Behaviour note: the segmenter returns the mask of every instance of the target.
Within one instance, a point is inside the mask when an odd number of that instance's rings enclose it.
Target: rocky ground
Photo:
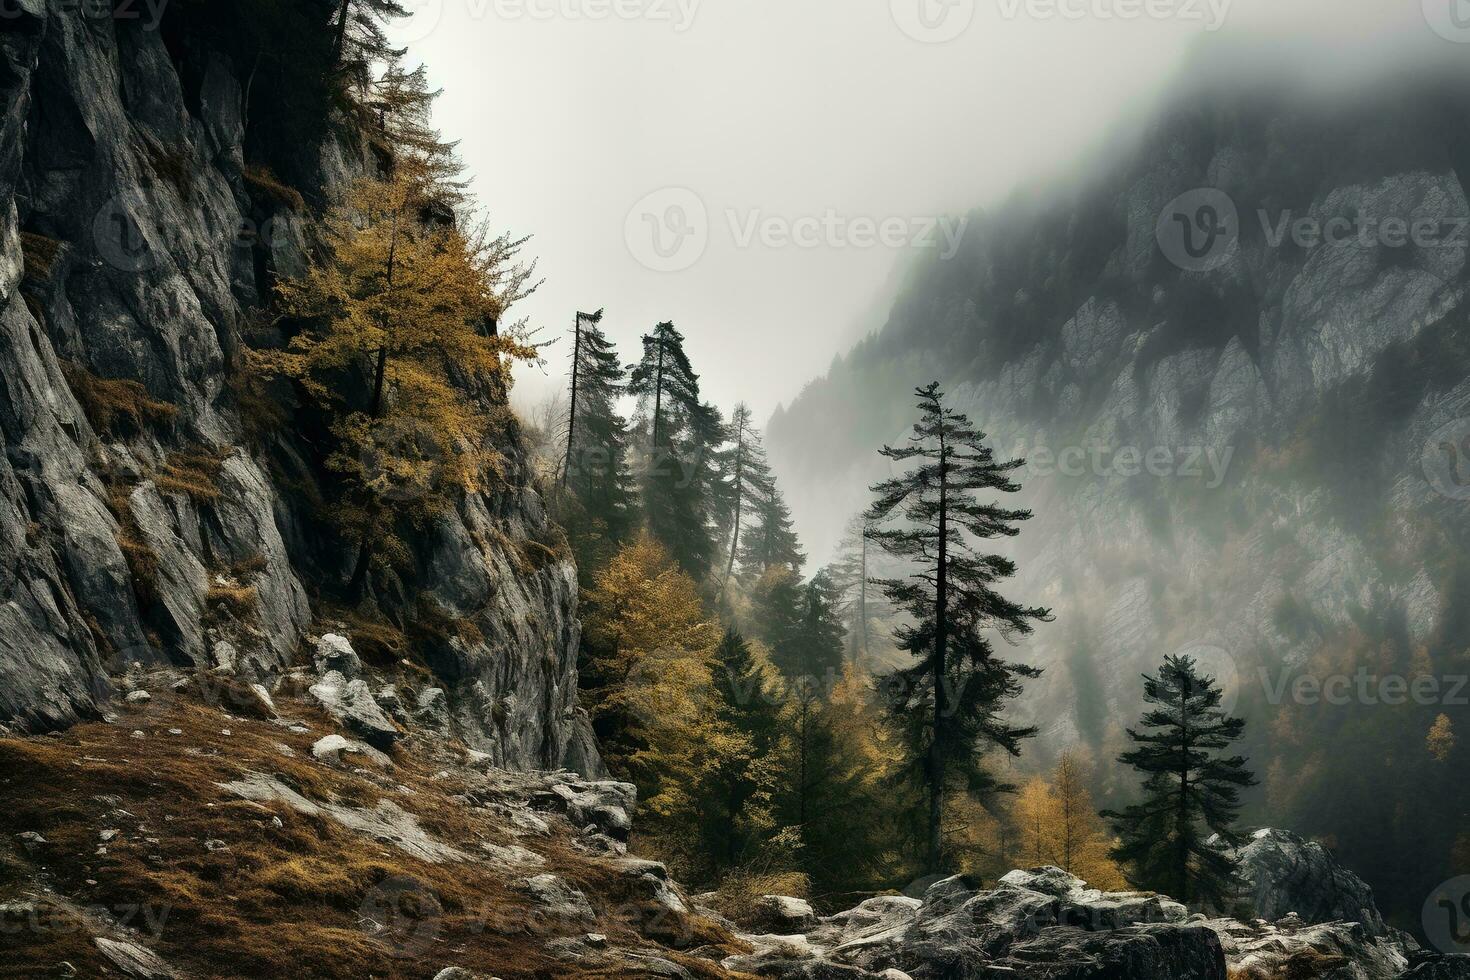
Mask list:
[[[943,878],[918,894],[876,896],[847,911],[822,918],[803,900],[769,895],[741,923],[730,922],[672,880],[663,865],[628,853],[637,795],[632,786],[559,772],[506,772],[450,734],[440,689],[405,662],[396,674],[366,669],[346,636],[316,638],[300,663],[266,685],[229,672],[136,668],[115,679],[122,694],[104,720],[48,736],[9,736],[0,748],[0,977],[242,978],[281,975],[306,978],[671,977],[880,978],[884,980],[999,977],[1242,980],[1448,980],[1470,976],[1470,959],[1432,957],[1384,925],[1367,886],[1317,845],[1282,831],[1259,831],[1242,851],[1257,920],[1199,916],[1161,894],[1100,892],[1055,867],[1013,872],[990,887],[964,877]]]

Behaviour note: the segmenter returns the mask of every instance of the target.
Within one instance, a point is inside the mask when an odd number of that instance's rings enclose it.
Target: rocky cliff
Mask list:
[[[1025,194],[992,213],[975,215],[957,257],[919,261],[885,325],[770,422],[769,449],[806,537],[829,543],[885,471],[875,449],[902,438],[913,417],[911,389],[937,377],[1003,453],[1026,457],[1023,501],[1036,511],[1014,548],[1023,570],[1010,591],[1058,614],[1019,654],[1046,668],[1021,710],[1043,729],[1028,766],[1073,743],[1111,760],[1141,708],[1140,676],[1173,652],[1194,652],[1249,722],[1247,752],[1266,785],[1251,801],[1253,817],[1324,836],[1363,870],[1396,911],[1410,914],[1463,857],[1463,747],[1425,745],[1440,715],[1458,732],[1469,731],[1463,602],[1470,527],[1464,458],[1470,426],[1470,330],[1465,299],[1470,173],[1470,88],[1461,70],[1406,79],[1375,79],[1345,96],[1323,97],[1302,79],[1278,78],[1188,93],[1130,150],[1073,185]],[[1131,780],[1105,769],[1098,788],[1116,800],[1134,791]],[[1433,813],[1413,803],[1434,786]]]
[[[306,97],[284,82],[292,38],[240,65],[243,33],[208,20],[250,5],[107,5],[21,0],[6,5],[0,40],[0,517],[0,722],[26,731],[64,726],[105,710],[115,674],[133,662],[215,668],[270,687],[297,656],[304,637],[334,630],[374,643],[381,665],[409,670],[419,691],[440,690],[457,734],[500,764],[515,767],[601,767],[576,700],[576,576],[523,463],[524,449],[501,395],[490,399],[506,421],[492,437],[512,465],[506,479],[417,536],[407,567],[375,584],[378,615],[330,606],[351,557],[321,529],[321,451],[309,424],[275,413],[242,371],[241,348],[272,334],[260,308],[275,278],[300,269],[310,242],[308,214],[368,166],[368,144],[340,119],[294,132],[296,102]],[[290,187],[253,157],[262,146],[283,147]]]

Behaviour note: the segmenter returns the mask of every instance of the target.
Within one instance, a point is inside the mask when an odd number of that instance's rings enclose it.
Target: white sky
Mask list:
[[[534,236],[530,246],[547,281],[538,294],[513,311],[556,334],[569,328],[574,310],[607,307],[606,326],[627,360],[635,356],[638,337],[658,320],[671,319],[682,329],[709,396],[725,409],[744,398],[760,418],[790,399],[860,333],[881,324],[901,248],[740,246],[726,216],[822,217],[829,208],[845,218],[911,218],[962,213],[1086,164],[1088,154],[1118,137],[1121,120],[1144,111],[1187,73],[1195,44],[1224,10],[1223,36],[1242,34],[1371,37],[1378,32],[1412,33],[1449,49],[1456,46],[1431,34],[1417,0],[554,0],[404,0],[417,14],[397,32],[445,91],[437,116],[447,136],[456,139],[495,226]],[[708,249],[681,272],[655,272],[641,264],[624,235],[630,211],[645,195],[669,187],[693,190],[707,210]],[[525,406],[560,385],[567,349],[563,341],[545,370],[521,371],[517,401]],[[948,43],[923,43],[905,33],[921,3],[946,27],[970,26]],[[1422,0],[1441,21],[1454,3],[1470,22],[1470,0]],[[1176,17],[1120,19],[1128,10],[1178,10]],[[644,16],[590,18],[597,7]],[[1348,57],[1375,57],[1372,46]]]

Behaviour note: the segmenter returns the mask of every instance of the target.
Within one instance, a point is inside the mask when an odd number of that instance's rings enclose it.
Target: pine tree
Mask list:
[[[334,0],[332,36],[336,62],[350,76],[359,78],[371,70],[374,64],[394,59],[403,52],[393,48],[386,38],[385,25],[393,19],[409,16],[409,11],[397,0]]]
[[[730,447],[723,455],[722,462],[729,476],[724,519],[719,522],[720,529],[726,533],[729,543],[726,549],[726,564],[719,597],[720,605],[724,605],[742,543],[742,533],[749,518],[756,510],[758,502],[773,491],[774,483],[759,432],[754,428],[751,409],[744,402],[737,404],[729,423]]]
[[[826,570],[819,572],[802,587],[803,608],[798,643],[799,669],[802,675],[821,679],[825,683],[836,678],[843,660],[846,631],[840,617],[840,594]]]
[[[1232,828],[1240,809],[1239,791],[1257,783],[1242,757],[1222,755],[1244,732],[1245,720],[1228,716],[1221,707],[1221,692],[1211,677],[1201,675],[1193,658],[1183,655],[1166,657],[1157,678],[1144,675],[1145,700],[1156,707],[1142,715],[1143,732],[1129,729],[1127,734],[1138,747],[1121,755],[1118,761],[1145,774],[1144,801],[1119,812],[1106,811],[1121,842],[1111,855],[1128,868],[1128,878],[1138,887],[1164,892],[1184,903],[1224,904],[1237,887],[1235,861],[1220,847],[1207,842],[1211,832],[1218,834],[1224,845],[1237,846],[1245,839]]]
[[[828,573],[839,594],[837,608],[845,621],[849,643],[848,650],[850,658],[865,665],[871,662],[874,636],[873,621],[879,612],[878,605],[871,593],[869,567],[869,543],[864,518],[860,515],[849,522],[838,548],[836,559],[828,568]]]
[[[715,655],[717,668],[716,685],[721,697],[720,714],[725,725],[745,739],[750,751],[742,757],[728,759],[714,779],[716,808],[707,817],[706,839],[711,841],[711,854],[719,870],[737,867],[757,845],[762,834],[772,827],[770,812],[781,774],[773,756],[780,733],[780,709],[769,663],[762,652],[755,650],[738,632],[728,629]]]
[[[870,539],[889,554],[916,569],[908,578],[877,583],[896,605],[906,609],[913,621],[895,632],[898,643],[917,663],[900,671],[892,709],[904,720],[916,774],[928,791],[927,848],[930,871],[943,868],[943,803],[947,789],[956,784],[975,794],[1001,788],[979,761],[983,748],[993,747],[1018,755],[1020,742],[1036,730],[1009,725],[999,716],[1003,706],[1020,694],[1022,679],[1040,676],[1037,668],[1000,660],[985,633],[994,629],[1007,639],[1031,633],[1033,621],[1050,619],[1047,609],[1021,606],[1000,596],[991,586],[1015,573],[1015,565],[1003,556],[978,554],[967,538],[1011,537],[1019,532],[1014,523],[1028,519],[1031,513],[976,500],[978,491],[1015,492],[1020,489],[1007,475],[1022,465],[1021,461],[997,462],[967,418],[946,408],[937,382],[916,391],[921,415],[907,446],[883,448],[882,455],[898,463],[918,460],[916,468],[873,487],[878,498],[867,513]],[[882,526],[900,514],[904,521],[898,528]]]
[[[562,517],[576,549],[580,568],[601,567],[631,531],[633,518],[628,467],[627,425],[617,410],[618,399],[623,395],[626,374],[609,339],[601,329],[602,311],[591,315],[578,312],[574,338],[565,451],[559,482],[574,498],[562,506]]]
[[[644,516],[648,527],[691,575],[702,581],[709,572],[714,548],[710,524],[717,494],[716,454],[726,440],[723,422],[718,411],[700,399],[699,380],[683,348],[684,339],[672,323],[664,322],[643,338],[643,358],[631,372],[628,391],[639,399],[647,434],[643,479]]]
[[[754,524],[747,536],[739,556],[742,572],[753,578],[759,577],[774,568],[783,567],[799,574],[806,560],[794,527],[794,521],[781,493],[772,477],[753,500]]]

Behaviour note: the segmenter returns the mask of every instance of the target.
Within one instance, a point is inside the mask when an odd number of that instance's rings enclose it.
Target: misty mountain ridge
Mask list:
[[[1405,801],[1447,779],[1422,744],[1437,716],[1466,717],[1444,682],[1429,703],[1301,703],[1282,683],[1352,675],[1451,678],[1467,672],[1455,595],[1463,585],[1466,520],[1456,445],[1470,404],[1465,294],[1467,192],[1470,188],[1470,86],[1462,69],[1370,72],[1343,97],[1241,76],[1210,93],[1188,88],[1115,163],[1058,192],[1025,194],[974,218],[957,257],[916,261],[883,329],[863,341],[769,423],[770,454],[812,553],[823,555],[887,469],[875,450],[906,430],[915,386],[937,378],[999,451],[1031,457],[1018,476],[1035,517],[1005,549],[1022,564],[1014,594],[1041,598],[1058,617],[1014,654],[1048,668],[1026,695],[1030,717],[1044,732],[1023,769],[1076,742],[1111,760],[1138,705],[1137,677],[1172,652],[1193,651],[1224,678],[1249,726],[1247,754],[1268,778],[1254,805],[1288,827],[1331,840],[1398,911],[1412,909],[1444,874],[1459,828],[1405,808]],[[1380,854],[1384,831],[1424,842],[1418,860]],[[1176,236],[1187,225],[1198,257]]]

